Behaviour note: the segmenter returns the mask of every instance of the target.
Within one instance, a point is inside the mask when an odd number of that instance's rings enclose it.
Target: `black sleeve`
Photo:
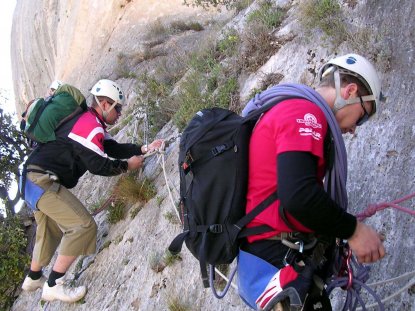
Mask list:
[[[125,143],[121,144],[112,139],[105,139],[103,143],[105,153],[112,158],[119,159],[127,159],[133,156],[142,154],[140,145]]]
[[[79,161],[83,163],[83,164],[89,172],[96,175],[107,176],[114,176],[128,171],[128,165],[127,161],[119,160],[111,160],[110,158],[102,156],[79,143],[74,141],[73,143],[74,147],[74,151],[75,161]]]
[[[296,219],[305,226],[317,233],[345,239],[350,237],[354,232],[357,222],[355,217],[345,211],[332,200],[319,183],[317,179],[317,157],[307,152],[286,152],[277,156],[278,186],[278,196],[285,211]]]

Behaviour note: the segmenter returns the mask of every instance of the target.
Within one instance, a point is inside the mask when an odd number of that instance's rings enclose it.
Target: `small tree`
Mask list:
[[[20,131],[17,128],[13,121],[12,115],[5,112],[0,107],[0,198],[4,204],[6,217],[10,217],[15,214],[14,207],[20,199],[19,191],[16,191],[14,199],[11,198],[10,193],[13,183],[16,183],[20,175],[19,171],[19,167],[27,153],[28,147],[26,142]]]
[[[30,258],[26,251],[27,240],[21,220],[16,214],[14,208],[17,203],[20,199],[20,194],[18,190],[14,193],[10,193],[14,188],[20,175],[19,168],[27,153],[28,147],[24,137],[13,121],[13,116],[0,108],[0,200],[0,241],[0,310],[7,310],[12,306],[24,275],[25,267],[28,266]],[[0,88],[0,107],[8,102],[7,91]],[[2,206],[5,210],[1,210]]]

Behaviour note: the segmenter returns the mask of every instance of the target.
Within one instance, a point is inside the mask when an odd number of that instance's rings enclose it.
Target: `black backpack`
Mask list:
[[[213,266],[221,264],[230,264],[238,254],[241,238],[274,230],[266,225],[253,228],[243,228],[261,212],[277,199],[277,192],[273,193],[249,213],[245,215],[247,187],[248,183],[248,161],[249,143],[252,131],[257,121],[262,114],[280,102],[294,97],[280,96],[274,98],[246,117],[242,117],[229,110],[218,108],[205,109],[198,112],[188,124],[181,136],[179,156],[180,190],[180,201],[179,205],[183,230],[170,244],[169,251],[174,254],[180,252],[184,241],[192,254],[199,260],[204,287],[212,286],[212,278]],[[211,267],[210,272],[211,276],[208,280],[207,263]]]

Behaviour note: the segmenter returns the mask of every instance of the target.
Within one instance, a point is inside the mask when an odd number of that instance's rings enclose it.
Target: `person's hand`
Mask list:
[[[348,243],[351,249],[354,253],[357,259],[361,263],[371,263],[381,259],[385,256],[385,250],[382,242],[384,238],[372,228],[358,221],[355,231],[352,236],[348,239]]]
[[[147,152],[151,152],[151,151],[159,149],[162,145],[164,141],[163,139],[156,139],[158,140],[154,140],[151,144],[149,144],[147,148]]]
[[[142,167],[144,160],[143,156],[133,156],[127,160],[128,166],[128,170],[136,170]]]

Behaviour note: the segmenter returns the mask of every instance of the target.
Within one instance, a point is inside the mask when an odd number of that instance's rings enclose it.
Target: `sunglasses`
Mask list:
[[[364,104],[363,100],[361,96],[359,96],[361,106],[364,112],[364,115],[360,118],[357,120],[356,124],[357,126],[361,126],[363,124],[368,120],[370,116],[365,107]]]
[[[122,109],[122,105],[120,104],[116,104],[114,108],[118,114],[121,113]]]

